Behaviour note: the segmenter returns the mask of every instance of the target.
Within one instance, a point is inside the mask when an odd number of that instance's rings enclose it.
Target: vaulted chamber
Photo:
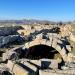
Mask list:
[[[28,52],[26,56],[26,58],[31,59],[35,59],[33,60],[46,58],[49,59],[54,59],[58,57],[60,58],[61,56],[58,52],[57,50],[52,47],[46,45],[40,44],[39,45],[35,45],[31,47],[29,47]]]

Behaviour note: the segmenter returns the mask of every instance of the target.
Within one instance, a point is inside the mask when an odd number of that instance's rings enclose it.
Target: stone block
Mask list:
[[[9,59],[6,66],[10,69],[11,72],[13,70],[13,66],[16,64],[14,63],[10,60]]]
[[[36,66],[36,67],[41,68],[41,61],[39,60],[30,60],[28,61]]]
[[[3,53],[2,58],[3,61],[6,61],[7,57],[7,54],[5,53]]]
[[[60,75],[55,72],[56,71],[51,70],[39,70],[39,75]]]
[[[49,37],[51,45],[52,45],[53,39],[52,37]]]
[[[57,45],[55,49],[59,52],[61,51],[61,46]]]
[[[58,61],[56,60],[46,59],[42,59],[41,62],[41,67],[47,69],[51,69],[49,68],[53,69],[57,69],[58,67]]]
[[[44,44],[45,45],[46,44],[46,40],[44,39],[43,38],[40,42],[40,44]]]
[[[57,44],[57,39],[55,38],[53,38],[52,47],[55,48],[56,48]]]
[[[15,75],[29,75],[29,71],[24,68],[23,68],[17,64],[15,64],[13,68],[13,70],[12,70]],[[32,75],[32,74],[31,73],[31,75]]]
[[[29,48],[29,42],[25,44],[25,48]]]
[[[70,45],[66,45],[66,49],[70,52],[71,50],[71,46]]]
[[[46,45],[51,46],[51,42],[50,41],[46,41]]]
[[[47,35],[51,37],[53,33],[47,33]]]
[[[57,43],[62,44],[63,42],[59,39],[57,39]]]
[[[57,38],[57,33],[54,33],[51,35],[55,38]]]
[[[24,62],[23,64],[31,70],[32,70],[32,72],[36,73],[37,71],[37,67],[34,65],[28,62]]]
[[[38,39],[43,37],[43,36],[42,32],[40,35],[39,33],[36,37],[37,39],[38,37]]]
[[[63,55],[67,54],[66,53],[66,51],[64,47],[63,47],[61,51],[59,52]]]
[[[9,51],[5,53],[4,52],[2,59],[4,61],[8,60],[7,59],[11,60],[15,60],[18,59],[18,53],[14,51]]]
[[[35,73],[31,72],[28,70],[26,69],[28,68],[24,68],[17,64],[16,64],[13,62],[9,60],[7,64],[7,66],[10,70],[11,71],[16,75],[35,75]]]

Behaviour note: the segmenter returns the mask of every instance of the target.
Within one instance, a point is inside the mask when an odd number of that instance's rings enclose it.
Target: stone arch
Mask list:
[[[63,47],[62,49],[61,46],[57,44],[58,40],[54,38],[54,40],[50,41],[52,40],[40,39],[36,38],[36,39],[32,41],[25,44],[25,48],[29,48],[35,45],[42,45],[40,44],[46,45],[52,47],[58,51],[62,57],[65,62],[67,58],[66,49]]]
[[[34,60],[32,59],[36,60],[44,58],[51,59],[57,59],[58,57],[58,55],[60,59],[61,57],[61,56],[59,52],[52,47],[47,45],[41,44],[37,44],[39,45],[35,45],[28,48],[28,52],[26,57],[29,59],[30,59]],[[56,55],[57,57],[55,57]]]

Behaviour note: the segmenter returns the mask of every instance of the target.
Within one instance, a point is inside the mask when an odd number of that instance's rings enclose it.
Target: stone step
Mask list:
[[[41,67],[47,69],[57,69],[58,67],[58,61],[57,60],[47,59],[41,59]]]
[[[8,67],[11,72],[15,75],[29,75],[29,71],[20,66],[21,65],[16,64],[10,60],[9,60],[6,66]],[[32,75],[32,74],[31,73],[31,75]]]
[[[39,60],[30,60],[28,61],[37,67],[37,68],[41,68],[41,61]]]
[[[9,60],[7,64],[7,66],[12,73],[14,73],[14,75],[36,75],[37,73],[37,68],[29,63],[28,62],[20,63],[14,63],[13,61]]]
[[[29,72],[29,73],[33,73],[32,74],[32,75],[36,75],[38,70],[36,66],[32,64],[28,61],[26,61],[22,63],[25,69],[26,68]],[[30,75],[31,75],[31,74],[30,74]]]
[[[52,70],[49,69],[45,70],[39,70],[39,75],[75,75],[75,70]]]
[[[39,70],[39,75],[63,75],[61,74],[56,73],[52,70]]]
[[[35,72],[37,72],[37,67],[36,67],[28,62],[24,62],[23,64]]]

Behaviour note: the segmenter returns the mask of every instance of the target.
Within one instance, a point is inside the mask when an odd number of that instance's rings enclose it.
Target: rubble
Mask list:
[[[74,73],[75,67],[75,63],[74,59],[75,57],[71,51],[72,51],[70,43],[68,39],[69,35],[70,37],[70,27],[68,27],[69,29],[66,33],[63,33],[67,30],[66,29],[65,27],[62,28],[58,27],[44,26],[40,26],[39,28],[39,25],[33,26],[34,27],[29,26],[25,25],[27,26],[21,26],[25,29],[21,30],[18,30],[19,35],[11,35],[3,36],[5,35],[0,36],[0,47],[4,45],[10,43],[19,41],[18,42],[18,43],[24,41],[21,39],[24,39],[25,40],[23,45],[21,46],[10,49],[7,51],[3,53],[2,57],[2,61],[3,65],[7,65],[5,66],[1,66],[5,68],[2,69],[0,66],[0,73],[4,73],[5,71],[5,73],[9,72],[10,74],[8,75],[75,75],[75,71]],[[59,31],[60,28],[60,33]],[[62,31],[64,32],[61,32]],[[58,57],[55,57],[56,56]]]
[[[22,43],[24,40],[25,39],[18,35],[10,35],[8,36],[1,36],[0,39],[0,47],[2,47],[10,43],[16,42],[17,43]]]
[[[12,26],[8,27],[0,27],[0,36],[3,36],[14,35],[17,33],[17,30],[22,29],[24,29],[20,26]]]

